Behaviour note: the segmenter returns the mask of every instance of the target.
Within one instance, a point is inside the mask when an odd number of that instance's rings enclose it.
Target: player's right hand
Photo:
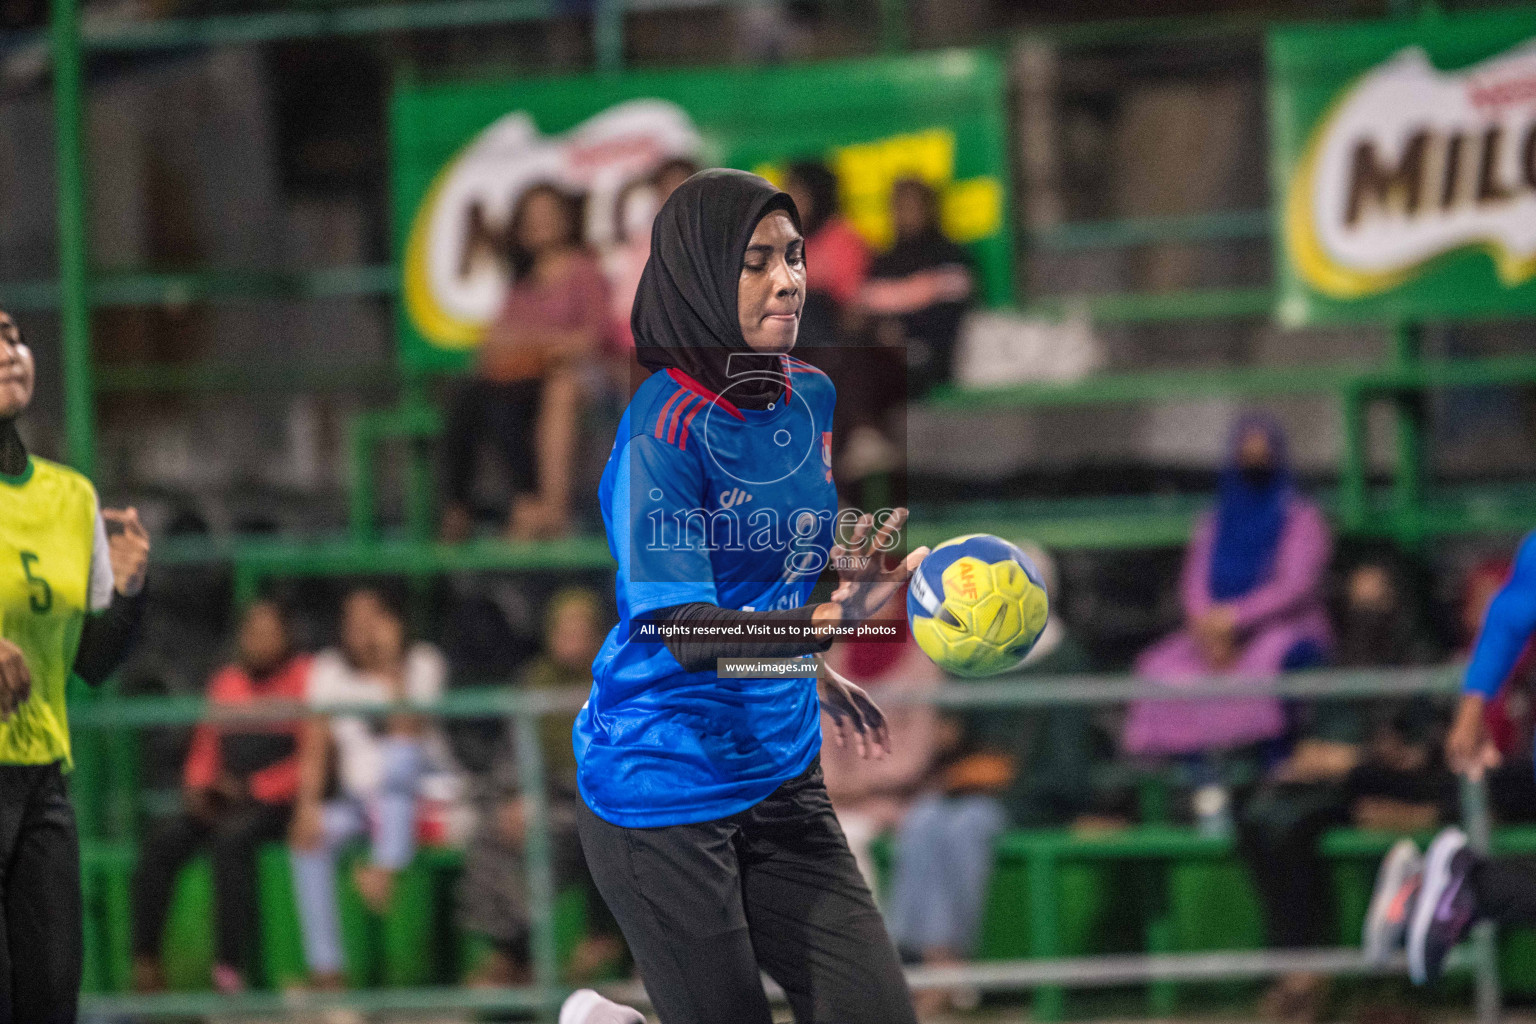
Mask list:
[[[20,647],[6,639],[0,637],[0,721],[7,721],[31,695],[31,680],[30,671]]]
[[[1469,693],[1463,696],[1457,710],[1454,722],[1445,742],[1446,761],[1453,771],[1475,781],[1481,779],[1487,770],[1498,767],[1502,757],[1488,736],[1485,723],[1485,700],[1481,695]]]
[[[874,529],[874,516],[866,512],[857,520],[848,539],[835,544],[831,551],[830,560],[838,575],[839,584],[831,596],[831,602],[841,608],[841,624],[854,625],[874,616],[909,578],[930,550],[926,547],[918,547],[893,566],[887,566],[883,555],[895,548],[897,539],[908,517],[908,509],[896,508],[879,530]]]

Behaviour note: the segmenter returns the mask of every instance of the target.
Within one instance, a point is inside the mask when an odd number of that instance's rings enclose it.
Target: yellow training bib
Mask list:
[[[29,765],[71,760],[65,694],[86,617],[97,508],[94,486],[75,470],[31,456],[22,475],[0,474],[0,634],[21,648],[31,673],[31,696],[8,722],[0,723],[0,763]]]

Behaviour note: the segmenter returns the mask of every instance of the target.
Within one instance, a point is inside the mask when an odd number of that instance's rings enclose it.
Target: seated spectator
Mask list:
[[[482,821],[469,847],[457,894],[459,924],[466,932],[483,937],[491,944],[491,953],[469,979],[474,985],[510,985],[530,979],[530,918],[525,844],[527,812],[513,739],[505,734],[487,775],[482,781]],[[587,893],[589,934],[573,950],[569,974],[572,981],[587,981],[623,957],[618,931],[586,873],[575,826],[576,762],[571,739],[576,705],[569,712],[542,716],[539,731],[558,886],[582,885]],[[531,690],[589,690],[592,664],[604,639],[600,601],[589,591],[571,588],[552,597],[546,621],[545,650],[519,677],[518,687]]]
[[[922,793],[911,806],[896,831],[895,866],[887,917],[891,936],[904,955],[932,965],[956,964],[972,956],[978,942],[992,869],[994,841],[1014,819],[1010,812],[1050,802],[1050,791],[1062,788],[1064,773],[1085,781],[1091,778],[1091,765],[1082,759],[1071,765],[1056,762],[1059,756],[1082,757],[1092,744],[1077,732],[1091,729],[1090,720],[1065,708],[1066,715],[1004,712],[990,708],[962,715],[945,715],[938,721],[937,754]],[[1050,619],[1020,671],[1054,675],[1085,671],[1088,666],[1082,649],[1070,638],[1053,601]],[[927,989],[916,998],[924,1015],[970,1001],[969,994]],[[1033,556],[1053,597],[1057,590],[1053,562],[1036,548]],[[1065,802],[1072,806],[1056,824],[1063,824],[1091,810],[1091,799],[1073,796]]]
[[[252,959],[257,918],[256,851],[262,843],[280,839],[287,829],[298,782],[297,723],[240,726],[208,723],[196,728],[183,776],[184,809],[151,834],[141,850],[133,884],[133,918],[134,984],[141,992],[164,988],[159,958],[164,927],[178,871],[203,847],[212,853],[216,953],[213,982],[220,992],[241,991]],[[260,601],[248,608],[240,627],[236,662],[217,671],[207,686],[209,705],[254,710],[269,702],[302,702],[309,669],[309,658],[293,653],[282,609],[271,601]]]
[[[550,182],[529,186],[517,202],[511,220],[507,250],[511,280],[502,309],[487,331],[472,375],[458,386],[449,409],[444,433],[446,506],[440,530],[445,541],[466,539],[472,527],[471,501],[480,442],[489,440],[503,457],[514,497],[507,532],[515,540],[558,537],[570,531],[572,472],[577,447],[583,363],[600,350],[609,324],[608,286],[596,259],[581,242],[579,210],[575,201]]]
[[[1137,660],[1137,675],[1174,686],[1218,673],[1253,679],[1322,663],[1331,641],[1323,586],[1332,548],[1330,531],[1320,509],[1299,494],[1291,478],[1284,434],[1275,422],[1258,414],[1241,417],[1232,433],[1228,463],[1221,475],[1218,505],[1200,517],[1184,562],[1180,587],[1185,627],[1152,647]],[[1123,736],[1124,748],[1135,754],[1187,754],[1228,749],[1279,737],[1287,728],[1281,701],[1266,697],[1175,701],[1146,700],[1132,703]]]
[[[644,267],[649,258],[651,227],[656,214],[675,189],[700,169],[693,160],[674,156],[662,162],[650,175],[634,181],[619,191],[614,204],[614,238],[604,255],[603,263],[609,279],[612,324],[609,339],[614,346],[628,353],[633,350],[634,340],[630,323],[632,307]]]
[[[1380,702],[1368,710],[1340,701],[1318,701],[1300,716],[1300,737],[1289,757],[1275,767],[1243,805],[1238,822],[1239,849],[1250,868],[1261,900],[1269,943],[1282,949],[1332,944],[1338,931],[1331,919],[1330,874],[1318,851],[1319,839],[1328,828],[1348,824],[1369,829],[1404,832],[1427,830],[1455,812],[1456,787],[1440,756],[1441,725],[1431,706],[1424,701]],[[1420,615],[1414,610],[1402,569],[1388,555],[1367,557],[1346,572],[1338,616],[1337,662],[1344,667],[1378,668],[1428,663],[1435,656]],[[1266,992],[1261,1009],[1268,1019],[1314,1021],[1325,1007],[1327,977],[1302,971],[1283,976]]]
[[[864,343],[857,303],[873,257],[867,242],[839,211],[837,176],[824,163],[803,160],[789,166],[784,187],[797,206],[805,239],[806,292],[795,355],[828,373],[838,392],[838,410],[833,423],[832,452],[834,475],[846,504],[877,504],[861,501],[862,480],[901,468],[900,439],[892,436],[889,412],[903,404],[905,373],[900,353]]]
[[[897,180],[892,191],[892,209],[896,240],[889,250],[875,257],[855,304],[870,319],[875,343],[904,353],[907,376],[907,399],[916,401],[932,387],[952,380],[955,347],[963,318],[972,297],[973,285],[968,254],[941,231],[939,197],[931,186],[918,178]]]
[[[851,746],[843,747],[826,740],[835,731],[831,719],[823,712],[822,728],[824,738],[821,759],[826,788],[853,855],[872,891],[878,888],[870,850],[873,841],[899,827],[910,805],[929,779],[937,739],[938,717],[932,705],[915,703],[883,704],[882,695],[886,690],[910,691],[937,688],[944,675],[910,638],[902,642],[848,641],[833,645],[827,656],[831,667],[869,692],[885,713],[890,736],[890,756],[880,759],[865,759]]]
[[[343,846],[356,839],[370,839],[369,856],[355,868],[353,880],[366,905],[377,914],[388,908],[395,875],[409,863],[415,851],[418,789],[429,773],[455,770],[444,736],[427,717],[408,711],[393,711],[379,718],[352,714],[324,715],[326,706],[429,704],[442,695],[447,663],[435,647],[424,642],[408,644],[403,616],[378,590],[363,588],[352,591],[343,602],[340,649],[328,649],[315,657],[307,682],[306,701],[320,716],[307,722],[301,738],[298,793],[290,833],[291,860],[308,969],[317,988],[340,988],[343,969],[336,889],[336,864]],[[328,798],[327,780],[335,777],[335,795]]]

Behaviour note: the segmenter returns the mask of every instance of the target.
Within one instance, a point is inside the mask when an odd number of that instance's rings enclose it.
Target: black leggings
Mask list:
[[[543,380],[535,379],[504,384],[469,378],[458,384],[451,398],[442,441],[443,459],[443,491],[448,503],[468,508],[472,496],[477,457],[482,443],[490,443],[502,458],[508,474],[512,491],[516,496],[537,491],[536,427],[542,396]]]
[[[893,945],[833,813],[818,762],[752,808],[728,818],[698,824],[639,829],[622,828],[598,818],[581,802],[578,809],[580,838],[594,881],[619,923],[662,1024],[770,1024],[772,1018],[759,973],[761,969],[784,988],[798,1024],[915,1024],[915,1014]]]
[[[75,818],[59,763],[36,766],[0,765],[0,959],[0,1024],[72,1024],[76,1019],[83,955],[79,844]]]
[[[210,848],[213,871],[217,962],[244,973],[251,967],[257,926],[257,854],[261,844],[284,837],[292,808],[288,805],[271,805],[250,801],[221,811],[210,821],[184,812],[168,821],[149,837],[141,851],[133,885],[133,953],[141,957],[158,957],[165,923],[178,871],[204,846]]]
[[[1516,857],[1481,860],[1475,865],[1469,875],[1469,880],[1476,895],[1477,913],[1480,918],[1492,920],[1503,926],[1520,925],[1525,926],[1536,925],[1536,857]]]
[[[1327,829],[1348,822],[1346,795],[1341,787],[1328,784],[1279,784],[1261,786],[1246,802],[1238,823],[1238,850],[1251,870],[1262,907],[1268,944],[1274,947],[1291,948],[1327,945],[1333,942],[1331,883],[1328,866],[1318,851],[1318,842]]]

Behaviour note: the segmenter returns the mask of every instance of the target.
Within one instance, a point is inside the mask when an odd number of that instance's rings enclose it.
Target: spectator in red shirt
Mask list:
[[[284,838],[298,783],[297,722],[257,723],[239,726],[208,723],[197,726],[184,771],[185,808],[150,836],[141,850],[134,883],[134,984],[143,991],[164,987],[159,958],[163,930],[177,873],[201,848],[209,848],[213,859],[216,945],[214,985],[222,991],[240,991],[244,986],[244,973],[251,960],[256,924],[256,851],[262,843]],[[217,671],[209,682],[207,695],[210,705],[249,710],[268,702],[302,702],[310,658],[293,652],[283,610],[274,602],[262,600],[247,610],[239,631],[237,661]]]

